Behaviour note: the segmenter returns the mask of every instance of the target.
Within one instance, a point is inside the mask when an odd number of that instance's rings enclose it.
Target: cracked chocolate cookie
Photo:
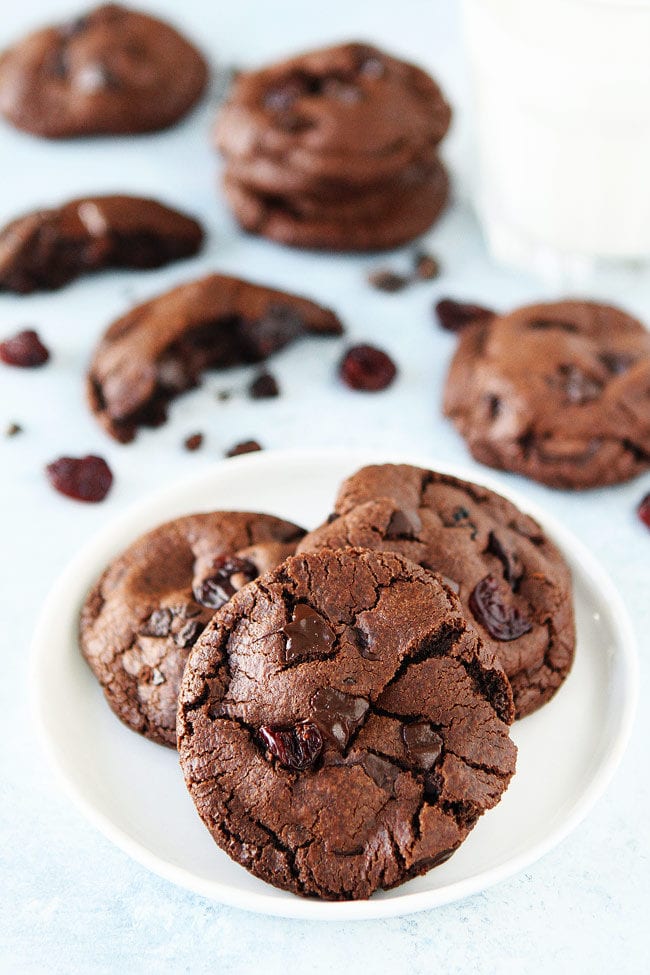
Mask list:
[[[178,690],[188,653],[216,610],[227,602],[237,590],[290,555],[305,532],[294,524],[266,514],[239,512],[214,512],[183,517],[162,525],[138,539],[109,565],[86,599],[80,618],[80,645],[84,655],[103,688],[108,703],[117,716],[132,729],[161,744],[176,747],[176,714]]]
[[[212,275],[178,287],[132,310],[109,327],[94,354],[87,380],[88,398],[92,411],[109,434],[121,442],[131,442],[140,426],[158,426],[166,420],[168,402],[179,394],[197,385],[204,370],[262,361],[270,355],[305,334],[340,335],[344,329],[333,312],[306,299],[222,275]]]
[[[180,758],[187,785],[199,813],[219,846],[256,876],[297,894],[335,900],[366,898],[379,888],[391,888],[447,860],[466,837],[482,813],[497,804],[514,771],[516,750],[508,735],[513,702],[509,684],[500,666],[465,619],[457,597],[440,579],[399,555],[358,550],[325,551],[293,557],[240,591],[212,620],[190,654],[179,697],[178,736]]]
[[[392,247],[411,239],[431,226],[447,200],[448,177],[436,151],[449,126],[451,112],[437,84],[422,70],[367,44],[349,43],[307,53],[258,71],[239,74],[214,128],[216,143],[226,160],[224,189],[237,219],[244,228],[289,245],[336,250],[364,250]]]
[[[58,208],[37,210],[12,221],[0,231],[0,289],[24,294],[41,290],[54,290],[85,274],[107,268],[155,268],[197,253],[203,242],[202,226],[193,219],[154,200],[121,195],[75,199]]]
[[[615,307],[583,301],[566,301],[525,307],[508,314],[472,324],[462,331],[446,382],[444,410],[466,440],[474,458],[490,466],[520,473],[553,487],[575,489],[597,487],[625,481],[650,468],[650,335],[640,322]]]
[[[31,34],[4,52],[0,59],[0,112],[16,127],[46,138],[67,138],[83,136],[148,132],[168,127],[184,116],[201,96],[208,78],[208,68],[200,52],[169,25],[159,20],[116,4],[106,4],[62,25],[47,27]]]
[[[551,698],[568,675],[575,653],[575,631],[570,571],[561,554],[537,522],[495,492],[451,476],[406,465],[383,465],[364,467],[342,484],[331,520],[304,537],[297,552],[352,546],[400,553],[427,569],[436,571],[459,596],[466,615],[477,628],[485,646],[498,657],[510,681],[518,719],[535,710]]]

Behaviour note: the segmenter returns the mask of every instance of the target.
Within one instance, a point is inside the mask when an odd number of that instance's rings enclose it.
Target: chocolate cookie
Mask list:
[[[16,127],[47,138],[67,138],[80,136],[147,132],[168,127],[185,115],[203,93],[208,77],[207,65],[198,50],[166,23],[115,4],[107,4],[60,26],[47,27],[33,33],[6,51],[0,59],[0,112]]]
[[[54,290],[87,273],[106,268],[154,268],[197,253],[203,242],[203,230],[198,222],[153,200],[128,196],[101,196],[74,200],[56,209],[38,210],[14,220],[0,231],[0,289],[24,294],[39,290]]]
[[[393,887],[445,861],[463,841],[482,813],[497,804],[514,771],[516,750],[507,733],[512,701],[506,676],[465,619],[456,595],[437,577],[398,555],[357,550],[325,551],[291,558],[238,593],[212,620],[191,652],[179,695],[178,740],[181,765],[194,803],[218,845],[256,876],[298,894],[336,900],[366,898],[379,888]]]
[[[215,128],[216,144],[227,160],[224,181],[227,196],[238,221],[246,229],[287,244],[335,250],[362,250],[392,247],[422,233],[435,220],[447,199],[447,175],[437,155],[438,144],[448,129],[451,111],[435,82],[423,71],[368,45],[350,43],[304,54],[263,70],[239,74]]]
[[[88,395],[91,408],[108,433],[121,442],[131,442],[140,426],[156,426],[165,421],[168,402],[178,394],[195,386],[204,370],[261,361],[304,334],[339,335],[343,331],[341,323],[333,312],[305,299],[229,277],[212,275],[176,288],[132,310],[111,325],[95,351],[87,380]]]
[[[650,468],[650,334],[636,319],[613,307],[581,300],[530,306],[471,325],[462,331],[446,383],[444,410],[464,436],[475,459],[491,466],[517,472],[554,487],[581,489],[622,482]]]
[[[306,248],[340,251],[360,251],[389,249],[407,242],[425,232],[437,218],[447,202],[449,187],[447,172],[438,159],[430,168],[398,178],[375,191],[329,205],[318,197],[292,198],[255,193],[227,174],[224,178],[224,192],[238,221],[245,230],[260,234],[279,243]]]
[[[81,613],[80,632],[81,649],[102,687],[110,707],[125,724],[154,741],[176,747],[176,712],[178,691],[185,663],[191,648],[217,608],[225,604],[235,591],[291,554],[304,532],[298,526],[265,514],[238,512],[216,512],[186,516],[167,523],[139,538],[111,563],[88,596]]]
[[[385,465],[364,467],[342,484],[331,521],[307,535],[299,545],[298,552],[353,546],[400,553],[425,568],[440,573],[447,584],[457,592],[466,615],[474,623],[486,648],[498,657],[512,685],[517,718],[533,712],[553,696],[569,672],[576,648],[570,572],[563,558],[538,523],[495,492],[451,476],[406,465]]]

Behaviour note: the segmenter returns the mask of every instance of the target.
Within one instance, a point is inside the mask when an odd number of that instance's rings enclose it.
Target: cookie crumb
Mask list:
[[[280,390],[277,382],[274,376],[268,372],[262,372],[255,377],[248,387],[249,396],[254,399],[277,398],[280,394]]]
[[[415,281],[423,281],[432,280],[438,277],[441,269],[439,261],[432,255],[424,251],[419,251],[414,254],[413,263],[414,268],[412,278]]]
[[[17,435],[23,432],[23,427],[15,422],[11,422],[6,428],[5,431],[5,437],[9,438]]]
[[[381,268],[372,272],[368,276],[368,282],[374,289],[389,293],[395,293],[404,289],[408,284],[408,278],[389,269],[385,268]]]
[[[248,440],[235,445],[225,453],[225,456],[229,458],[252,452],[261,451],[263,448],[256,440]]]
[[[192,452],[200,449],[204,441],[204,437],[202,433],[198,432],[187,437],[184,442],[184,448],[188,451]]]
[[[452,299],[442,299],[435,306],[435,310],[440,326],[445,330],[453,332],[459,332],[468,325],[478,322],[484,322],[494,317],[495,311],[476,304],[458,302]]]
[[[216,396],[217,400],[221,402],[225,402],[232,398],[232,394],[231,390],[224,389],[217,391]]]

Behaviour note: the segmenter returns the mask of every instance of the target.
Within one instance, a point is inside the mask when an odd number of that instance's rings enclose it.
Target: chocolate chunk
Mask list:
[[[202,605],[216,610],[226,603],[238,589],[253,579],[259,574],[257,568],[250,560],[228,555],[223,555],[214,560],[211,573],[194,586],[193,592],[196,601]]]
[[[148,619],[140,630],[141,635],[157,637],[167,637],[171,631],[173,616],[170,608],[162,608],[153,611]]]
[[[411,538],[415,538],[422,527],[422,522],[416,509],[398,509],[392,515],[386,530],[386,539]]]
[[[331,653],[335,639],[335,633],[323,616],[308,605],[303,603],[298,603],[293,610],[292,621],[284,626],[283,631],[287,638],[285,646],[285,655],[288,663],[325,656]]]
[[[395,782],[400,772],[399,768],[387,760],[379,756],[369,752],[363,758],[360,763],[364,769],[372,779],[377,786],[392,795],[394,794],[394,790]]]
[[[427,722],[412,723],[402,726],[402,735],[408,759],[419,768],[429,771],[436,764],[442,752],[443,740],[439,733]]]
[[[187,648],[193,646],[204,628],[205,624],[195,620],[189,620],[178,632],[173,639],[180,648]]]
[[[365,698],[353,696],[342,692],[332,687],[326,687],[318,690],[311,698],[312,718],[322,731],[323,735],[342,749],[347,747],[352,736],[364,721],[369,709],[369,702]]]

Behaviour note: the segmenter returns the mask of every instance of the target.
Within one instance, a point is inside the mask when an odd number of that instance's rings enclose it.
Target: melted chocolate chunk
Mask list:
[[[277,758],[281,764],[292,770],[303,771],[314,764],[321,752],[323,743],[321,734],[318,727],[310,721],[302,721],[290,728],[285,728],[274,726],[260,726],[259,733],[261,739],[273,756]]]
[[[202,605],[214,609],[218,609],[228,601],[240,587],[256,578],[258,574],[257,568],[251,561],[233,556],[225,555],[215,559],[213,566],[213,573],[193,589],[195,600]]]
[[[506,549],[493,530],[489,534],[487,551],[496,556],[501,562],[503,566],[503,574],[505,579],[510,585],[513,591],[517,591],[524,574],[524,568],[517,552]]]
[[[148,619],[140,630],[140,634],[145,636],[162,637],[168,636],[171,630],[173,615],[169,608],[162,608],[153,611]]]
[[[394,512],[388,524],[385,537],[389,540],[393,540],[401,538],[414,538],[421,529],[422,523],[419,515],[416,509],[399,509]]]
[[[402,735],[408,759],[419,768],[429,771],[439,759],[442,752],[443,742],[442,738],[428,722],[419,722],[412,724],[404,725],[402,729]]]
[[[369,702],[364,698],[346,694],[332,687],[326,687],[318,690],[311,698],[312,712],[312,717],[321,730],[322,734],[342,749],[346,748],[353,734],[362,724],[369,710]]]
[[[367,633],[359,627],[354,627],[353,630],[356,644],[359,650],[360,655],[365,659],[370,660],[375,660],[379,659],[379,655],[374,650],[370,643],[370,639]]]
[[[175,643],[182,648],[187,648],[193,646],[196,641],[203,630],[205,625],[195,620],[193,621],[188,621],[174,637]]]
[[[488,632],[494,639],[502,641],[510,641],[516,639],[532,630],[532,623],[521,612],[518,608],[508,604],[504,599],[497,580],[493,576],[488,575],[478,583],[470,595],[469,602],[470,609],[478,622],[483,625]]]
[[[379,756],[372,753],[367,753],[363,758],[360,764],[378,787],[391,794],[394,794],[394,785],[400,771],[394,764]]]
[[[283,631],[287,637],[285,648],[285,655],[288,663],[326,656],[331,652],[335,639],[335,633],[323,616],[306,604],[300,603],[294,607],[292,621],[284,626]]]

